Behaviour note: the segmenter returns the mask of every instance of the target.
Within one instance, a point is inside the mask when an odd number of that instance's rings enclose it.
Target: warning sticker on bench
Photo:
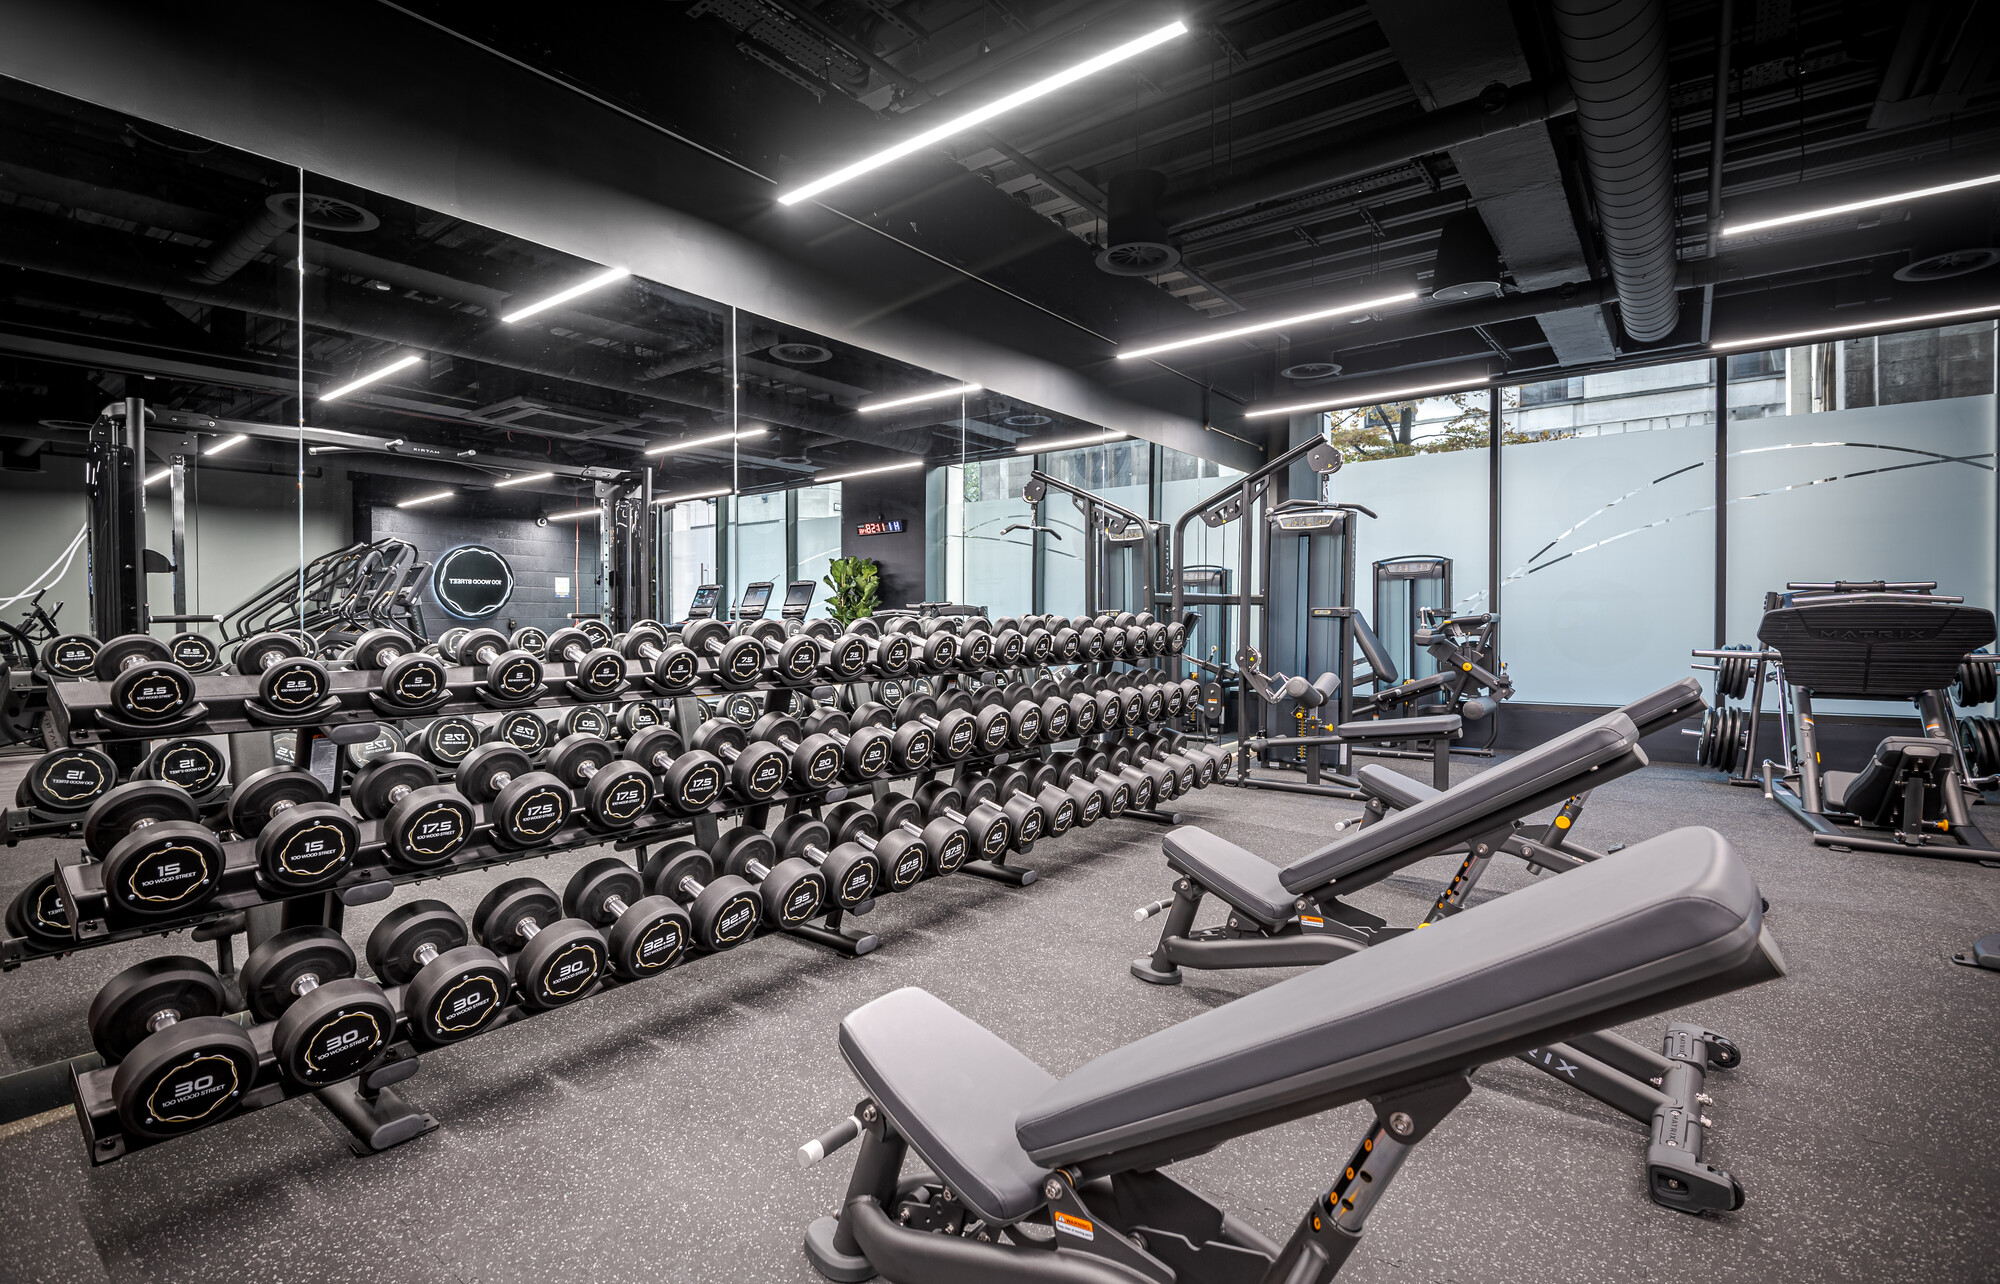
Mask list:
[[[1055,1230],[1086,1240],[1094,1240],[1094,1225],[1089,1220],[1056,1210],[1053,1214]]]

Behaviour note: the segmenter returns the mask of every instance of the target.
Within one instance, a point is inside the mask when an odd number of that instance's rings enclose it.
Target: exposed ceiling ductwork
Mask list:
[[[1669,108],[1669,69],[1665,16],[1659,0],[1552,0],[1553,17],[1576,102],[1576,116],[1611,277],[1616,284],[1621,324],[1629,337],[1644,344],[1668,338],[1677,325],[1673,144]]]

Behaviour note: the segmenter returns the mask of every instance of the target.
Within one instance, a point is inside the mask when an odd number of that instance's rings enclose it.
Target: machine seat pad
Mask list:
[[[1357,720],[1338,724],[1335,729],[1336,735],[1343,740],[1399,740],[1433,738],[1448,736],[1456,738],[1462,729],[1462,718],[1457,713],[1401,718]]]
[[[1384,766],[1370,765],[1359,768],[1356,774],[1359,785],[1371,798],[1383,802],[1393,810],[1407,809],[1445,792]]]
[[[1631,702],[1615,712],[1628,716],[1643,738],[1706,709],[1701,684],[1696,678],[1685,678]]]
[[[982,1216],[1001,1223],[1014,1221],[1043,1202],[1040,1186],[1046,1171],[1027,1158],[1013,1135],[1016,1115],[1057,1081],[1011,1045],[923,989],[908,986],[877,998],[845,1016],[839,1030],[841,1053],[865,1089],[930,1168]]]
[[[1592,769],[1638,751],[1638,733],[1628,718],[1615,713],[1521,753],[1445,791],[1296,860],[1282,870],[1279,877],[1286,888],[1297,894],[1358,878],[1366,870],[1383,876],[1416,858],[1408,854],[1443,836],[1480,832],[1515,817],[1518,806],[1557,787],[1586,788]]]
[[[1745,969],[1762,969],[1760,980],[1783,973],[1774,946],[1760,953],[1761,915],[1758,887],[1724,838],[1707,828],[1683,828],[1305,973],[1206,1012],[1088,1062],[1021,1111],[1015,1131],[1021,1146],[1037,1163],[1065,1164],[1218,1128],[1289,1107],[1328,1108],[1394,1076],[1478,1063],[1583,1021]]]
[[[1281,926],[1295,914],[1295,897],[1279,882],[1279,869],[1259,856],[1198,826],[1182,826],[1169,831],[1162,840],[1169,867],[1196,880],[1202,887],[1268,928]]]
[[[1907,765],[1917,774],[1930,775],[1949,762],[1949,744],[1942,740],[1923,737],[1892,737],[1880,742],[1863,769],[1846,782],[1837,800],[1828,792],[1828,800],[1854,814],[1873,820],[1885,815],[1897,772]]]

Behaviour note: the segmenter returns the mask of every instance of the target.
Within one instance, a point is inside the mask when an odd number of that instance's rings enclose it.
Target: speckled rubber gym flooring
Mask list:
[[[1125,971],[1158,932],[1130,911],[1168,892],[1156,824],[1120,820],[1045,843],[1031,858],[1042,879],[1022,890],[964,877],[924,884],[862,920],[882,938],[877,953],[849,961],[797,940],[769,939],[428,1056],[403,1094],[441,1121],[440,1129],[382,1155],[356,1159],[334,1119],[309,1098],[264,1110],[93,1170],[68,1109],[0,1127],[0,1280],[814,1281],[798,1245],[806,1223],[838,1202],[852,1151],[802,1172],[793,1149],[849,1112],[859,1092],[836,1052],[835,1023],[854,1006],[900,985],[926,986],[1061,1074],[1098,1054],[1269,983],[1281,973],[1193,973],[1179,989],[1145,987]],[[1358,1281],[2000,1279],[2000,1095],[1992,1090],[2000,1028],[2000,975],[1952,965],[1949,955],[2000,924],[2000,871],[1975,864],[1819,849],[1773,804],[1693,767],[1655,766],[1596,792],[1578,838],[1599,848],[1687,825],[1712,826],[1733,841],[1761,883],[1791,976],[1681,1013],[1733,1037],[1745,1053],[1741,1068],[1711,1074],[1713,1129],[1706,1154],[1747,1189],[1742,1211],[1696,1218],[1653,1206],[1643,1190],[1643,1132],[1632,1122],[1512,1061],[1481,1070],[1471,1097],[1413,1156],[1342,1278]],[[1281,1240],[1361,1135],[1367,1107],[1360,1105],[1232,1142],[1174,1171]],[[105,978],[151,952],[208,952],[172,936],[0,974],[0,1072],[88,1050],[84,1011]],[[1281,863],[1324,841],[1352,803],[1213,787],[1180,801],[1184,815]],[[1359,902],[1401,923],[1421,914],[1453,863],[1435,857],[1364,893]],[[531,873],[558,887],[595,850],[422,885],[468,913],[495,880]],[[50,859],[46,843],[0,850],[0,890],[10,892]],[[350,913],[346,934],[356,948],[392,901]],[[1491,871],[1481,899],[1527,881],[1512,862]],[[1656,1047],[1665,1016],[1623,1030]]]

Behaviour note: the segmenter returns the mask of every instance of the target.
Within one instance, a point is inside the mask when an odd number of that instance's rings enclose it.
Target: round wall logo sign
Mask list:
[[[466,545],[452,549],[438,559],[431,576],[432,593],[441,607],[456,617],[471,620],[483,619],[498,613],[510,598],[514,580],[509,563],[495,550],[479,545]]]

